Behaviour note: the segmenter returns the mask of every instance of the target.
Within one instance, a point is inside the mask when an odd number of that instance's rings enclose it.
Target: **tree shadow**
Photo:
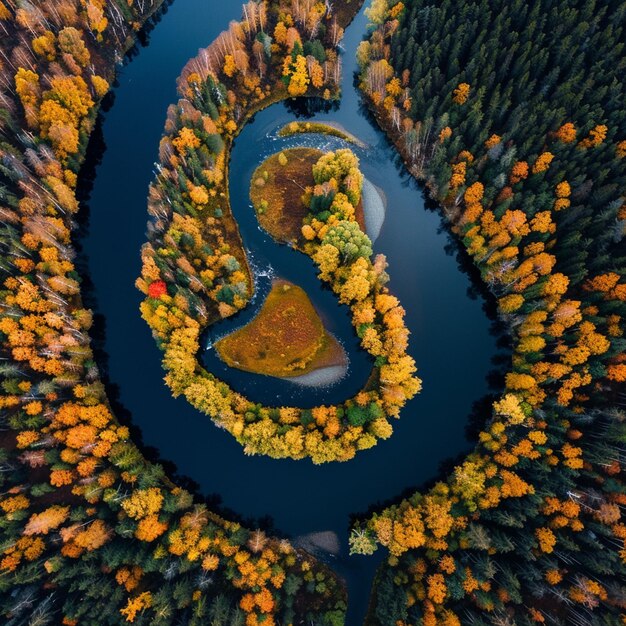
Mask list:
[[[329,100],[319,97],[298,97],[289,99],[282,101],[286,110],[297,118],[310,118],[317,114],[324,113],[330,113],[339,109],[339,100]]]

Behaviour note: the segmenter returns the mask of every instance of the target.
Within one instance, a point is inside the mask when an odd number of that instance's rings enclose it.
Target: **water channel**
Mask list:
[[[423,192],[398,161],[396,153],[363,109],[353,81],[355,48],[365,32],[367,20],[362,10],[345,33],[343,99],[335,110],[315,114],[314,120],[337,122],[367,145],[356,149],[365,176],[386,194],[387,216],[373,250],[388,256],[391,292],[401,300],[411,334],[409,350],[418,364],[424,390],[405,407],[392,437],[348,462],[315,466],[308,460],[294,461],[245,456],[236,441],[181,399],[174,399],[162,380],[161,355],[138,311],[142,296],[133,285],[140,271],[140,246],[145,242],[147,189],[151,181],[167,106],[176,100],[175,81],[185,62],[215,38],[231,19],[239,19],[241,5],[238,0],[175,0],[149,35],[149,40],[120,71],[112,105],[105,114],[90,147],[86,172],[92,179],[79,239],[86,278],[87,304],[96,312],[98,357],[119,414],[133,425],[144,446],[155,458],[174,463],[180,480],[191,479],[200,495],[253,523],[260,521],[278,534],[294,538],[316,532],[332,532],[340,539],[340,553],[326,556],[332,567],[347,580],[350,599],[347,626],[362,624],[377,558],[347,557],[347,535],[350,517],[435,478],[442,462],[470,448],[464,429],[473,404],[489,391],[487,377],[497,350],[493,329],[470,277],[462,270],[439,213],[426,208]],[[254,262],[260,269],[272,264],[273,272],[305,287],[333,331],[344,327],[333,295],[319,287],[311,260],[286,247],[279,253],[294,262],[282,267],[264,253],[261,234],[247,196],[250,174],[263,158],[287,145],[335,148],[343,144],[327,137],[305,136],[278,141],[275,131],[296,117],[297,107],[277,103],[259,114],[242,131],[234,145],[230,176],[233,207],[245,241],[254,239]],[[268,403],[304,401],[313,404],[344,399],[363,384],[359,377],[370,362],[350,347],[351,369],[344,382],[328,389],[295,391],[293,383],[230,370],[228,382],[239,391],[262,395]],[[338,333],[344,343],[356,340]]]

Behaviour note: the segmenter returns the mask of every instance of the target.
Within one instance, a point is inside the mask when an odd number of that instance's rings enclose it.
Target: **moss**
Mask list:
[[[218,354],[229,366],[255,373],[281,377],[293,377],[309,373],[322,367],[345,364],[345,354],[335,338],[327,332],[317,312],[303,289],[287,281],[276,280],[260,311],[251,322],[214,344]]]

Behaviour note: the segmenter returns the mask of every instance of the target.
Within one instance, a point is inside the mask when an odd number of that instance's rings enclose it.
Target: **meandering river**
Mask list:
[[[271,519],[275,532],[295,538],[309,533],[330,531],[339,537],[339,555],[328,558],[334,568],[347,579],[350,596],[348,626],[362,625],[376,558],[347,558],[347,534],[350,517],[435,477],[441,462],[466,450],[465,426],[473,404],[488,392],[487,376],[497,349],[490,323],[468,275],[461,271],[438,213],[426,209],[423,193],[400,164],[384,136],[369,120],[353,84],[354,54],[367,22],[362,10],[345,36],[343,95],[340,106],[332,112],[316,114],[315,120],[338,122],[368,146],[356,149],[364,175],[387,195],[387,214],[374,250],[385,254],[389,260],[390,287],[407,311],[406,321],[411,333],[410,352],[417,361],[424,391],[406,406],[391,438],[347,463],[315,466],[308,462],[244,456],[236,441],[182,399],[174,400],[163,382],[161,355],[138,311],[142,295],[133,287],[140,270],[140,247],[145,240],[147,188],[152,177],[167,106],[176,100],[175,81],[185,62],[240,14],[240,0],[175,0],[150,34],[149,41],[120,72],[114,103],[103,116],[101,130],[104,147],[96,136],[91,145],[87,168],[96,168],[79,240],[87,283],[87,303],[97,313],[99,362],[116,397],[116,409],[140,431],[143,442],[158,458],[175,463],[179,474],[195,482],[201,495],[211,497],[247,520]],[[249,177],[262,158],[286,145],[341,146],[341,142],[325,137],[301,136],[277,142],[274,132],[296,116],[290,108],[279,103],[258,114],[236,139],[230,173],[233,208],[246,240],[248,230],[258,228],[247,196]],[[293,250],[283,249],[294,264],[278,268],[275,258],[265,257],[262,246],[253,252],[258,267],[273,266],[275,273],[305,287],[326,316],[327,325],[346,343],[355,342],[341,318],[332,294],[319,288],[311,261]],[[266,393],[265,401],[298,401],[291,383],[230,370],[228,381],[241,392]],[[343,400],[363,383],[359,378],[370,362],[350,348],[351,372],[344,382],[327,390],[299,390],[301,402]],[[298,269],[308,262],[308,275]]]

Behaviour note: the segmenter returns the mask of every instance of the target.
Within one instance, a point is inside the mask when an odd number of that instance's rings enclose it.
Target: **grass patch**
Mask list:
[[[310,211],[301,201],[306,187],[315,185],[311,168],[324,153],[316,148],[297,147],[284,150],[269,157],[256,169],[252,177],[250,189],[250,197],[261,227],[279,242],[299,244],[303,239],[301,232],[303,221]],[[364,212],[361,200],[355,210],[356,219],[361,229],[365,232]]]
[[[301,238],[301,229],[304,217],[308,214],[308,209],[303,203],[301,199],[306,187],[314,185],[312,167],[323,154],[320,150],[312,148],[291,148],[270,156],[256,169],[251,181],[250,196],[260,224],[275,239],[282,242],[295,242]]]
[[[292,121],[281,128],[277,135],[281,137],[288,137],[300,134],[319,134],[336,137],[350,143],[363,147],[365,144],[356,137],[341,128],[330,123],[325,123],[306,121]]]
[[[251,322],[217,342],[215,347],[219,355],[229,366],[250,372],[284,378],[306,374],[322,367],[345,364],[345,354],[337,340],[328,332],[304,290],[288,281],[276,280],[260,311]]]

